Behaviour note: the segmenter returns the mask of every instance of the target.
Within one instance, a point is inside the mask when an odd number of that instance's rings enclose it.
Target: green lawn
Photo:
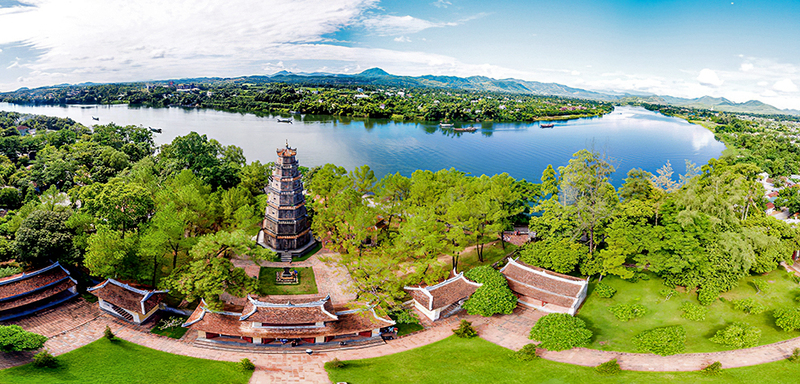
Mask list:
[[[498,241],[497,243],[490,245],[485,245],[484,250],[484,262],[479,262],[478,257],[477,250],[472,250],[461,255],[459,259],[459,271],[465,271],[478,266],[485,265],[490,265],[498,261],[518,248],[514,245],[509,243],[505,243],[505,250],[503,249],[502,244]]]
[[[0,370],[0,383],[9,384],[21,383],[42,384],[56,383],[107,384],[195,383],[200,384],[205,383],[214,384],[218,383],[243,384],[248,382],[252,374],[241,370],[236,363],[207,360],[171,354],[147,348],[122,340],[109,341],[102,337],[97,341],[73,351],[57,357],[60,364],[58,368],[37,368],[30,364],[23,366]]]
[[[322,243],[318,241],[314,247],[308,252],[301,257],[299,258],[294,258],[293,261],[295,262],[300,261],[304,261],[306,260],[318,252],[322,249]]]
[[[667,300],[658,293],[666,288],[660,279],[651,274],[651,279],[630,283],[615,277],[604,278],[603,282],[618,289],[616,295],[610,300],[591,295],[596,282],[590,283],[589,296],[578,314],[595,334],[590,348],[630,352],[637,352],[632,342],[633,337],[642,331],[656,327],[672,325],[682,325],[687,332],[686,352],[708,352],[732,349],[709,341],[710,337],[731,322],[742,321],[758,327],[762,332],[759,344],[767,344],[800,336],[800,331],[786,332],[775,326],[772,310],[784,306],[796,306],[795,297],[800,293],[798,284],[794,283],[784,270],[777,270],[763,276],[751,276],[742,280],[737,288],[720,296],[726,300],[719,300],[710,305],[706,320],[700,323],[682,318],[679,307],[683,302],[688,301],[698,304],[695,292],[680,292]],[[641,304],[648,310],[644,317],[626,322],[620,322],[607,308],[620,303]],[[766,306],[770,310],[758,315],[749,315],[734,309],[729,301],[750,297]],[[769,282],[769,291],[756,294],[756,290],[752,284],[753,280],[763,280]]]
[[[397,330],[397,337],[401,336],[415,332],[423,329],[423,326],[419,323],[402,323],[398,322],[395,327],[399,328]],[[389,317],[393,320],[397,320],[396,316],[390,314]]]
[[[744,368],[726,369],[718,376],[712,377],[696,372],[645,372],[625,371],[615,376],[603,376],[596,373],[593,368],[553,362],[541,359],[530,362],[521,362],[510,357],[513,352],[479,338],[471,339],[460,339],[452,336],[444,340],[409,351],[381,357],[346,362],[345,368],[327,370],[331,381],[360,384],[377,383],[408,384],[493,383],[574,383],[578,384],[589,383],[595,384],[618,383],[752,383],[757,381],[773,383],[796,383],[800,374],[800,364],[784,361]]]
[[[276,285],[275,280],[276,273],[284,268],[261,267],[259,274],[259,287],[261,295],[283,295],[306,294],[313,294],[318,293],[318,291],[312,267],[293,267],[290,269],[299,271],[299,284],[293,285]]]

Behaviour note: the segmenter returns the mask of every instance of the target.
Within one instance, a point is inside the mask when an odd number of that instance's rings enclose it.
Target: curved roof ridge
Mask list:
[[[547,270],[543,268],[528,265],[521,261],[518,261],[519,258],[515,259],[510,259],[509,262],[500,270],[501,274],[508,266],[513,265],[526,271],[550,278],[552,278],[564,282],[577,285],[588,284],[587,280]]]
[[[257,300],[253,298],[248,293],[247,298],[251,304],[255,307],[280,308],[305,307],[311,307],[322,306],[330,300],[330,293],[323,298],[318,300],[305,303],[292,303],[291,300],[287,300],[286,304],[276,303]]]
[[[56,262],[48,266],[43,268],[29,273],[22,272],[19,276],[8,278],[4,280],[0,280],[0,285],[3,285],[23,280],[37,275],[46,272],[55,268],[59,267],[63,270],[69,275],[71,274],[58,263],[60,262]]]

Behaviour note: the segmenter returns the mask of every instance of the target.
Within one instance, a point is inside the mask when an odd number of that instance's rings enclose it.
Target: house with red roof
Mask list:
[[[518,303],[533,308],[547,312],[575,314],[586,297],[588,289],[588,279],[583,279],[555,272],[529,265],[517,260],[511,259],[500,271],[506,278],[510,288],[518,298]]]
[[[31,272],[25,272],[0,279],[0,321],[5,321],[29,315],[45,309],[50,308],[65,302],[77,296],[77,283],[66,269],[57,262],[47,267]]]
[[[282,345],[288,342],[303,344],[314,344],[375,338],[380,337],[383,330],[396,324],[393,320],[381,317],[375,312],[375,308],[363,309],[351,309],[334,306],[329,295],[278,295],[255,297],[248,295],[244,307],[240,309],[230,305],[221,311],[209,309],[204,300],[182,326],[198,331],[198,341],[229,342],[262,345]]]
[[[431,320],[434,321],[447,316],[457,311],[461,306],[482,284],[471,281],[466,278],[462,272],[438,284],[431,286],[417,286],[419,287],[407,286],[403,288],[411,295],[415,308]]]
[[[153,316],[162,305],[162,302],[168,291],[142,290],[120,282],[113,279],[108,279],[101,284],[86,290],[99,298],[99,307],[103,310],[113,315],[132,323],[139,324],[143,323]]]

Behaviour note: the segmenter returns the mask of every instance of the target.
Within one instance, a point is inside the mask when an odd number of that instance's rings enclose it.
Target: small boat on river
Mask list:
[[[287,123],[293,123],[293,119],[291,118],[278,118],[277,120],[278,122]]]
[[[99,121],[100,120],[99,117],[92,116],[92,119],[96,121]]]
[[[476,127],[472,126],[464,128],[465,127],[457,128],[452,129],[456,132],[474,132],[478,129]]]
[[[454,127],[454,124],[450,123],[440,123],[439,126],[443,128],[450,128]]]
[[[545,124],[540,124],[540,128],[552,128],[556,125],[553,123],[549,123]]]
[[[149,130],[154,133],[162,133],[162,129],[160,128],[156,128],[148,127]]]

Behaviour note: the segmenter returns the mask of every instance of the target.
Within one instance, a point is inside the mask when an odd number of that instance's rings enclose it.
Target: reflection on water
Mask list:
[[[435,123],[398,122],[385,119],[338,118],[330,116],[294,115],[294,123],[279,123],[276,116],[247,114],[188,108],[157,108],[116,106],[29,106],[0,103],[0,110],[6,110],[71,118],[86,125],[114,123],[124,125],[131,124],[163,129],[163,133],[154,135],[158,144],[170,142],[176,137],[195,131],[217,140],[224,145],[233,144],[242,147],[248,160],[274,161],[276,149],[289,140],[290,145],[298,147],[298,158],[303,165],[312,166],[330,162],[351,169],[367,163],[378,176],[396,172],[407,175],[417,169],[437,170],[452,167],[475,175],[508,172],[512,177],[538,181],[547,164],[564,165],[576,151],[593,146],[604,151],[616,161],[617,173],[612,181],[618,186],[631,168],[641,168],[653,172],[669,160],[680,174],[685,158],[700,165],[719,155],[724,148],[706,129],[675,118],[668,117],[635,107],[619,107],[612,113],[603,117],[556,122],[554,128],[544,129],[537,123],[465,123],[480,129],[475,132],[456,132],[451,129],[442,129]],[[92,116],[100,117],[100,121],[93,121]]]

